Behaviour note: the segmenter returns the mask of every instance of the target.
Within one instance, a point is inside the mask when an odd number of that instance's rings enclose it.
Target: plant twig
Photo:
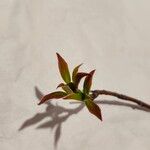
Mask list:
[[[130,101],[136,103],[142,107],[144,107],[150,109],[150,105],[144,102],[142,102],[142,101],[132,97],[125,95],[110,91],[106,90],[95,90],[90,92],[92,92],[92,98],[94,99],[99,95],[108,95],[116,97],[123,100]]]

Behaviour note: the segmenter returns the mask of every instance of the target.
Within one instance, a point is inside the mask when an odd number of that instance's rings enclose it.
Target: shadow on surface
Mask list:
[[[95,102],[98,104],[102,104],[106,105],[104,104],[108,105],[112,105],[124,107],[129,107],[133,109],[140,110],[141,111],[150,112],[150,109],[143,107],[140,106],[135,104],[131,104],[126,102],[120,102],[119,100],[119,102],[115,100],[110,100],[112,101],[108,100],[100,100]]]
[[[47,105],[45,112],[35,114],[34,116],[28,119],[23,123],[19,129],[19,131],[20,131],[26,128],[38,123],[44,119],[48,117],[51,119],[41,124],[36,128],[39,129],[48,128],[52,129],[56,128],[55,131],[54,140],[54,144],[55,148],[56,148],[61,135],[61,128],[63,123],[71,116],[80,112],[84,107],[84,106],[82,103],[78,102],[69,102],[72,104],[80,104],[79,106],[73,109],[69,109],[61,106],[52,104],[51,101],[48,102],[44,104]],[[111,105],[127,107],[132,107],[130,108],[135,109],[143,111],[150,112],[150,110],[147,109],[143,107],[141,107],[137,105],[124,102],[112,101],[104,100],[100,100],[95,102],[98,104]],[[37,97],[39,101],[43,95],[40,90],[36,87],[35,86],[35,91],[36,97]]]
[[[23,123],[19,129],[19,131],[20,131],[35,124],[40,122],[41,121],[46,118],[51,118],[48,121],[41,124],[36,128],[38,129],[49,128],[53,129],[56,128],[55,130],[54,141],[54,145],[56,148],[61,135],[61,127],[63,122],[64,122],[71,116],[78,113],[79,112],[84,108],[84,105],[80,103],[81,104],[77,107],[73,109],[69,109],[61,106],[52,104],[50,100],[49,102],[43,104],[47,105],[45,112],[35,114],[34,116],[28,119]],[[35,92],[36,96],[38,99],[39,100],[41,99],[43,95],[40,90],[36,87],[35,88]]]

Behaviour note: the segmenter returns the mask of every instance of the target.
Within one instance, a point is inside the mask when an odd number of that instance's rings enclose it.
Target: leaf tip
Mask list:
[[[44,102],[41,101],[36,105],[40,105]]]
[[[61,56],[60,55],[57,51],[56,54],[57,56]]]
[[[56,53],[58,60],[62,58],[60,54],[56,52]]]
[[[88,74],[93,75],[95,73],[96,69],[93,70]]]
[[[66,83],[69,83],[71,81],[70,74],[67,62],[65,60],[59,53],[56,53],[58,62],[59,71],[63,79]]]
[[[101,120],[99,121],[103,121],[103,120],[101,112],[99,116],[96,116]]]
[[[61,87],[66,85],[64,83],[60,83],[56,88],[57,90],[60,86]]]
[[[89,99],[90,100],[85,100],[85,103],[90,113],[91,113],[96,116],[96,117],[102,121],[102,115],[100,107],[95,103],[91,100]]]

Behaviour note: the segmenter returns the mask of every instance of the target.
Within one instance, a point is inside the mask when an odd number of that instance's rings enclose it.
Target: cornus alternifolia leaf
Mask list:
[[[78,72],[79,69],[82,64],[81,64],[77,66],[76,66],[73,71],[72,76],[72,81],[75,87],[78,88],[78,84],[79,84],[82,78],[88,75],[88,73],[82,72]]]
[[[56,87],[58,88],[62,88],[63,91],[58,91],[50,93],[42,97],[42,98],[39,103],[39,105],[49,100],[54,99],[59,99],[61,98],[65,100],[71,99],[83,102],[89,111],[91,113],[101,120],[102,122],[102,116],[100,107],[94,102],[94,99],[103,94],[106,95],[114,96],[120,99],[128,101],[134,102],[143,107],[150,109],[150,105],[139,100],[125,95],[114,92],[109,91],[105,90],[91,90],[93,75],[95,71],[96,70],[92,70],[90,73],[80,72],[78,71],[80,67],[82,64],[79,65],[74,68],[72,74],[70,78],[70,74],[67,62],[60,56],[61,55],[57,53],[59,71],[61,75],[61,76],[65,83],[61,83]],[[83,77],[85,77],[83,85],[83,90],[78,89],[78,86],[80,82]]]
[[[80,92],[76,93],[74,93],[70,94],[63,98],[64,99],[72,99],[82,101],[82,93]]]
[[[73,93],[73,92],[69,85],[62,83],[60,83],[57,87],[57,88],[61,88],[60,87],[68,94]]]
[[[66,85],[64,83],[60,83],[57,87],[56,89],[60,87],[62,87]]]
[[[85,100],[85,103],[90,113],[91,113],[97,117],[102,121],[102,120],[101,110],[98,105],[91,100],[90,99],[86,99],[88,100]]]
[[[42,98],[39,104],[39,105],[47,101],[47,100],[54,99],[58,99],[63,97],[67,95],[66,93],[61,91],[56,91],[58,92],[53,92],[49,94],[48,94],[43,97]]]
[[[78,73],[77,73],[74,80],[74,84],[77,89],[78,87],[78,86],[82,78],[89,75],[88,73],[80,72]]]
[[[58,62],[59,71],[61,75],[61,76],[65,82],[65,84],[63,83],[59,84],[57,88],[60,87],[62,87],[65,91],[66,87],[64,87],[65,85],[69,86],[70,89],[74,92],[76,92],[78,87],[78,85],[80,81],[84,76],[89,75],[86,73],[80,72],[80,73],[78,72],[79,68],[82,64],[79,65],[74,68],[72,74],[72,80],[71,82],[70,73],[68,67],[68,65],[64,58],[61,58],[63,57],[59,55],[61,54],[55,53],[57,54]]]
[[[85,79],[83,87],[83,92],[87,94],[89,94],[92,83],[93,73],[94,75],[95,70],[92,70],[87,76]]]
[[[78,72],[78,70],[82,64],[81,64],[77,66],[76,66],[73,71],[72,76],[72,81],[75,82],[76,76]]]
[[[71,81],[70,74],[68,67],[68,65],[64,59],[57,53],[55,54],[57,54],[58,62],[59,70],[62,77],[65,82],[68,83]]]

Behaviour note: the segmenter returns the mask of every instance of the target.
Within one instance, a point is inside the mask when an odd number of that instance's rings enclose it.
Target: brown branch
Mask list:
[[[136,103],[141,106],[146,108],[150,109],[150,105],[135,98],[121,94],[114,92],[106,90],[95,90],[90,92],[92,92],[92,98],[94,99],[99,95],[108,95],[116,97],[123,100],[130,101]]]

